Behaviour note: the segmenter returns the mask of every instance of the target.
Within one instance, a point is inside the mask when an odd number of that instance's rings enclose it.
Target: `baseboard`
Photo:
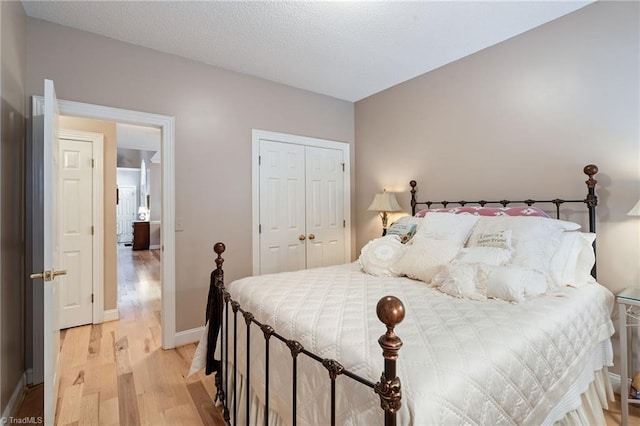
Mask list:
[[[34,380],[33,377],[33,368],[28,368],[26,371],[26,384],[29,386],[33,385]]]
[[[109,321],[118,320],[119,318],[118,308],[114,308],[116,309],[105,310],[104,312],[103,321]]]
[[[161,248],[161,245],[157,244],[159,245],[150,245],[149,248],[150,250],[159,249]]]
[[[614,393],[620,393],[621,385],[621,377],[620,375],[615,373],[609,372],[609,379],[613,389]],[[631,378],[628,378],[628,387],[631,383]]]
[[[203,326],[181,331],[176,333],[174,341],[176,347],[196,342],[199,342],[203,331],[205,327]]]
[[[13,416],[25,396],[26,386],[26,371],[21,377],[16,386],[5,408],[2,413],[2,420],[7,419]],[[5,423],[4,421],[1,423]]]

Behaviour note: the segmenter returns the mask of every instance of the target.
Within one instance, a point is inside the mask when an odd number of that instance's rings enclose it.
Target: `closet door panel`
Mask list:
[[[260,270],[262,274],[268,273],[290,271],[304,269],[306,264],[305,241],[299,238],[305,235],[305,146],[269,141],[261,141],[260,148],[260,223],[261,227],[260,238]]]
[[[343,155],[342,151],[333,149],[307,146],[306,151],[306,220],[307,242],[307,258],[306,267],[311,268],[343,263],[344,259],[344,186]]]

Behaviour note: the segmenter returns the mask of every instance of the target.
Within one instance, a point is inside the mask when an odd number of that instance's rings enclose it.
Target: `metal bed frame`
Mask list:
[[[384,369],[378,382],[374,383],[345,369],[341,363],[333,359],[323,358],[307,350],[297,341],[288,339],[273,329],[270,325],[259,322],[252,313],[243,309],[238,302],[234,301],[225,286],[222,255],[226,249],[225,244],[218,242],[214,246],[216,268],[213,272],[207,314],[208,321],[216,314],[220,320],[219,352],[221,356],[220,367],[216,372],[215,382],[217,388],[215,396],[216,400],[221,402],[223,418],[229,424],[236,424],[238,411],[237,378],[237,350],[238,312],[246,324],[246,346],[245,397],[246,422],[249,426],[250,401],[251,335],[252,326],[263,333],[265,345],[265,412],[264,424],[268,426],[269,410],[269,349],[271,337],[279,340],[287,345],[291,353],[293,377],[292,388],[293,425],[296,425],[297,360],[299,355],[304,355],[324,366],[331,381],[331,426],[336,424],[336,399],[335,384],[338,376],[345,376],[360,383],[369,388],[379,396],[386,426],[396,425],[396,414],[401,405],[402,393],[400,378],[396,374],[396,364],[403,342],[395,333],[393,328],[405,318],[404,306],[400,300],[393,296],[386,296],[378,301],[376,311],[378,317],[387,330],[378,340],[381,347],[384,361]],[[513,203],[522,203],[530,206],[536,203],[550,203],[556,205],[556,217],[560,218],[560,206],[566,203],[583,203],[587,205],[589,213],[589,232],[595,232],[595,208],[598,201],[595,192],[596,180],[592,177],[599,171],[596,165],[586,165],[583,171],[588,177],[586,183],[588,190],[586,198],[578,200],[566,200],[560,199],[511,201],[507,200],[493,201],[416,201],[416,180],[410,181],[412,214],[416,215],[416,206],[423,205],[430,209],[433,204],[445,206],[456,204],[462,206],[473,204],[484,206],[488,204],[498,204],[505,207]],[[230,348],[229,335],[233,334],[233,347]],[[233,367],[228,366],[229,355],[233,360]],[[212,303],[211,294],[215,294],[217,302]],[[595,277],[596,269],[595,264],[591,273]],[[234,385],[229,389],[230,376]],[[234,403],[229,407],[229,397]]]

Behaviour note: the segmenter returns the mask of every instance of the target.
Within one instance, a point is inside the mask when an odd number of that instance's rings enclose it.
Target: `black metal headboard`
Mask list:
[[[598,172],[598,166],[591,164],[584,167],[583,171],[588,177],[586,183],[588,190],[586,198],[573,200],[556,199],[546,200],[539,200],[527,199],[520,201],[503,200],[497,201],[489,201],[485,200],[473,201],[416,201],[416,188],[417,182],[414,180],[410,181],[411,191],[411,197],[412,215],[416,215],[418,205],[423,205],[430,209],[432,205],[441,205],[446,208],[450,204],[463,206],[468,205],[478,205],[482,206],[496,204],[506,207],[510,204],[525,204],[529,206],[538,203],[554,204],[556,208],[556,218],[560,219],[560,206],[567,203],[583,203],[587,205],[589,217],[589,232],[596,233],[596,220],[595,211],[598,201],[595,191],[595,187],[598,182],[593,178]],[[596,278],[596,266],[594,265],[592,275]],[[593,246],[595,252],[595,240]]]

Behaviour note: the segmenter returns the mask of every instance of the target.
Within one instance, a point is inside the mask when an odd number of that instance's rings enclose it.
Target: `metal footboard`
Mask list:
[[[245,412],[246,424],[249,425],[251,408],[250,404],[251,338],[252,327],[255,332],[261,331],[264,337],[265,347],[265,393],[264,424],[269,425],[269,365],[270,343],[272,338],[279,340],[289,348],[292,361],[292,423],[296,426],[297,408],[297,380],[298,356],[303,355],[320,364],[327,370],[331,384],[331,402],[330,411],[331,425],[336,425],[336,380],[338,376],[345,376],[371,389],[380,397],[381,407],[384,412],[385,425],[391,426],[396,424],[396,414],[401,405],[401,383],[396,374],[396,363],[402,343],[401,339],[395,334],[394,327],[404,319],[404,306],[400,300],[392,296],[383,297],[377,304],[377,316],[387,329],[378,341],[382,349],[384,361],[384,370],[378,382],[374,383],[347,370],[336,360],[323,358],[307,350],[297,341],[288,339],[279,333],[271,326],[257,321],[252,313],[245,310],[227,292],[224,284],[223,259],[222,254],[225,250],[225,245],[219,242],[214,245],[216,267],[213,284],[223,305],[224,319],[220,327],[219,350],[222,368],[216,375],[216,399],[222,402],[224,420],[229,424],[237,424],[238,410],[244,407],[238,407],[237,385],[239,373],[237,369],[238,343],[238,323],[240,314],[246,326],[246,371],[244,371],[245,389]],[[233,347],[230,347],[229,336],[233,333]],[[233,367],[228,363],[230,355],[233,360]],[[233,406],[228,406],[230,397]]]

